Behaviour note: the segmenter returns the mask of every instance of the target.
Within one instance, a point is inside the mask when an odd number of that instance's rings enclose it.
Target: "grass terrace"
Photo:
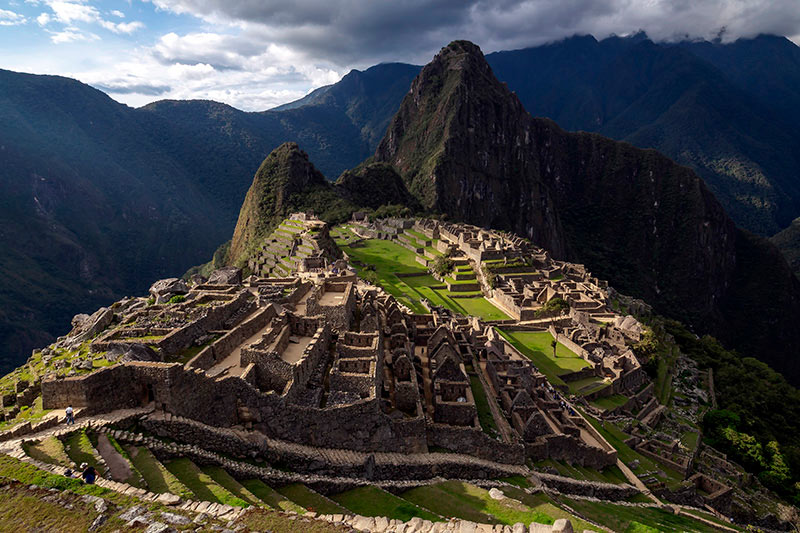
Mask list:
[[[440,521],[442,518],[410,502],[396,496],[380,488],[372,486],[363,486],[336,495],[331,498],[338,503],[352,512],[364,516],[383,516],[408,522],[413,516],[432,521]]]
[[[278,492],[305,509],[321,514],[332,514],[347,513],[345,509],[333,501],[312,490],[304,485],[295,483],[279,488]]]
[[[498,331],[507,341],[524,355],[533,361],[539,370],[546,375],[549,381],[554,385],[566,385],[560,376],[574,372],[590,366],[590,363],[559,342],[556,348],[555,358],[551,344],[554,338],[548,331],[505,331],[499,328]]]
[[[605,525],[614,531],[630,533],[671,532],[718,532],[718,529],[683,514],[679,515],[654,507],[628,507],[601,502],[597,502],[586,500],[575,500],[560,496],[561,501],[577,512],[591,520]],[[733,525],[725,524],[729,527]]]
[[[156,493],[174,493],[185,499],[195,499],[193,493],[161,463],[152,454],[146,447],[127,447],[126,449],[133,465],[142,476],[146,483],[149,490]]]
[[[555,519],[544,511],[534,509],[522,503],[510,500],[495,500],[490,497],[487,490],[465,482],[457,481],[447,481],[438,484],[425,486],[412,489],[402,494],[402,498],[418,505],[426,507],[431,511],[444,517],[457,517],[480,523],[501,524],[512,525],[517,522],[528,523],[533,522],[552,524]]]
[[[364,267],[370,264],[374,269],[374,274],[379,285],[416,313],[423,313],[427,312],[420,302],[424,298],[432,303],[462,314],[477,316],[485,320],[502,320],[510,318],[482,296],[481,291],[458,292],[459,298],[454,298],[452,293],[446,290],[445,285],[432,277],[424,266],[417,262],[415,253],[392,241],[376,239],[368,239],[351,246],[341,241],[336,241],[350,257],[362,278],[369,275]],[[418,274],[411,277],[398,277],[397,274]],[[475,283],[475,281],[467,280],[459,283]]]
[[[495,437],[499,435],[499,432],[489,404],[489,401],[482,383],[480,379],[477,375],[470,375],[470,383],[472,392],[475,402],[479,420],[482,430],[490,436]]]
[[[202,500],[221,503],[234,506],[243,507],[250,506],[247,502],[235,496],[215,481],[187,458],[179,458],[166,463],[166,468],[198,497]]]
[[[618,466],[613,465],[602,470],[602,471],[577,465],[571,465],[564,461],[559,461],[551,459],[547,459],[535,463],[536,469],[541,470],[548,467],[555,469],[560,475],[580,480],[602,482],[616,484],[622,484],[629,482]]]
[[[257,497],[265,504],[274,509],[284,511],[293,511],[302,514],[306,514],[306,509],[298,505],[287,498],[267,485],[259,479],[242,480],[242,486],[252,494]]]

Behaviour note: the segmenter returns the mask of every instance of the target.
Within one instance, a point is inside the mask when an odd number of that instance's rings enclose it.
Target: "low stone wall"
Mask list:
[[[554,489],[561,493],[566,494],[597,498],[603,500],[618,501],[625,500],[640,493],[640,490],[628,484],[615,484],[592,481],[579,480],[557,475],[538,472],[535,474],[547,488]]]
[[[498,462],[512,464],[523,464],[525,460],[525,447],[521,444],[510,444],[498,441],[488,436],[479,429],[449,426],[442,424],[428,424],[427,429],[428,445],[434,446]]]
[[[564,434],[557,434],[544,436],[531,443],[526,443],[526,456],[534,461],[547,459],[564,460],[571,464],[578,464],[585,467],[600,469],[616,464],[617,456],[617,451],[609,451],[585,444],[578,438]]]
[[[217,362],[228,356],[233,350],[268,324],[270,320],[276,316],[277,312],[274,306],[270,305],[264,309],[257,312],[254,316],[237,326],[228,333],[204,349],[188,362],[186,366],[189,368],[200,368],[205,370],[211,367]]]

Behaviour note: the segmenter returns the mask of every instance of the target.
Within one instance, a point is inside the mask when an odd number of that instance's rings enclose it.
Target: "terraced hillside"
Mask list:
[[[362,277],[378,284],[414,312],[423,313],[428,311],[426,306],[438,306],[468,316],[478,316],[485,320],[504,320],[509,318],[507,314],[485,299],[482,293],[473,268],[466,259],[453,259],[453,270],[439,280],[433,277],[429,271],[437,259],[446,257],[440,249],[438,240],[429,238],[414,229],[407,229],[396,234],[396,239],[364,238],[357,235],[351,225],[336,226],[331,232],[337,244],[350,258]]]
[[[226,465],[208,464],[186,457],[168,457],[163,451],[175,444],[143,434],[103,426],[96,429],[52,429],[47,436],[25,442],[22,451],[0,456],[0,481],[6,478],[48,486],[66,487],[78,494],[97,494],[112,500],[117,506],[153,501],[149,505],[171,519],[192,518],[195,512],[206,512],[212,522],[218,517],[227,517],[244,526],[270,524],[274,531],[284,531],[285,518],[297,515],[351,525],[358,529],[360,524],[368,531],[394,531],[392,524],[408,523],[421,526],[458,519],[478,523],[508,526],[520,523],[552,524],[558,519],[569,519],[575,531],[598,530],[600,524],[612,523],[617,531],[717,531],[713,516],[694,510],[677,515],[649,504],[602,502],[577,496],[566,496],[533,488],[530,481],[521,476],[472,482],[462,480],[438,481],[412,487],[363,485],[343,490],[329,487],[314,489],[311,485],[298,482],[272,486],[262,479],[237,475],[236,463],[249,464],[241,460],[225,459]],[[64,453],[73,441],[81,442],[81,452],[98,458],[107,477],[98,479],[98,487],[89,487],[63,477],[65,468],[75,468],[74,459],[83,460],[85,456]],[[336,527],[319,521],[305,522],[304,531],[337,531]],[[110,456],[98,442],[111,442],[114,454]],[[117,480],[122,465],[128,477]],[[8,482],[2,482],[0,491],[8,492]],[[721,529],[738,530],[719,523]],[[0,511],[0,525],[6,519]],[[127,484],[134,479],[139,485]],[[116,519],[108,524],[121,524]]]

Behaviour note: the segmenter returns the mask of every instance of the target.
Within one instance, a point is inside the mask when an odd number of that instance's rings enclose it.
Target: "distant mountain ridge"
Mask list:
[[[0,71],[0,208],[0,244],[6,252],[0,259],[0,370],[14,366],[30,349],[67,330],[70,315],[129,293],[141,293],[154,278],[182,273],[188,266],[202,262],[231,233],[252,175],[272,149],[288,141],[297,142],[330,181],[372,155],[420,67],[391,62],[348,74],[340,82],[317,90],[298,101],[266,112],[248,113],[220,103],[205,101],[160,101],[136,110],[115,102],[102,93],[71,79]],[[624,39],[574,38],[536,48],[487,55],[488,63],[533,115],[551,115],[565,128],[591,130],[659,150],[698,171],[738,224],[763,234],[771,234],[799,215],[795,125],[800,112],[798,47],[784,38],[764,36],[725,45],[714,43],[655,44],[640,35]],[[344,178],[352,200],[364,200],[357,188],[373,181],[382,172],[376,167]],[[376,201],[406,198],[396,184]]]

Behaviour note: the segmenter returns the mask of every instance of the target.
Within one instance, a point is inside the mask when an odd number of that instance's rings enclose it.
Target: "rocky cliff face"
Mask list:
[[[512,230],[551,250],[556,257],[579,261],[620,289],[652,303],[660,312],[681,318],[764,359],[797,381],[798,373],[788,338],[777,341],[772,328],[794,329],[789,325],[800,316],[800,287],[780,256],[763,239],[753,238],[739,231],[696,173],[654,151],[643,150],[593,134],[565,132],[550,120],[531,118],[515,95],[496,79],[477,46],[460,40],[444,48],[415,80],[375,154],[375,159],[395,165],[409,188],[426,207],[474,224]],[[780,314],[768,311],[776,306],[758,286],[765,283],[780,289]],[[775,277],[758,280],[753,264],[763,261]],[[740,335],[734,329],[747,321],[751,326],[749,335]],[[768,313],[752,313],[758,307]]]
[[[404,205],[413,209],[419,206],[416,200],[409,192],[403,180],[394,168],[386,163],[365,163],[353,169],[345,171],[336,182],[336,190],[355,205],[374,209],[384,205]]]

